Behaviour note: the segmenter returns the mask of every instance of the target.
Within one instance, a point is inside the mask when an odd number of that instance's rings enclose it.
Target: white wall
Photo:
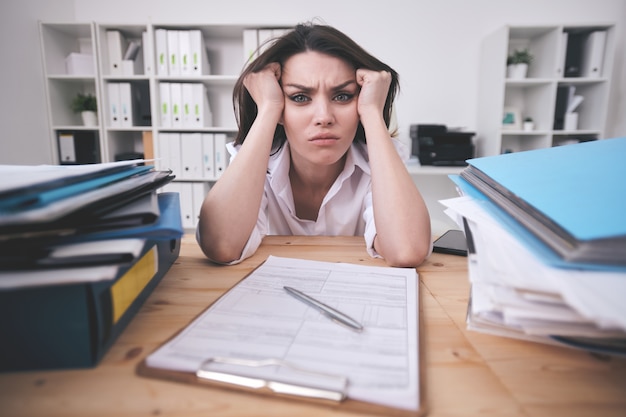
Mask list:
[[[626,76],[624,30],[626,19],[626,2],[622,0],[438,0],[387,0],[374,3],[360,0],[319,0],[308,2],[288,0],[176,0],[4,0],[0,6],[0,51],[3,57],[18,56],[15,66],[4,62],[0,79],[0,120],[3,136],[0,140],[0,163],[52,163],[45,105],[37,21],[84,21],[142,23],[147,22],[279,24],[291,24],[316,17],[346,32],[371,52],[395,68],[401,74],[401,90],[397,111],[401,137],[408,141],[409,125],[415,123],[438,123],[475,129],[477,108],[480,93],[477,89],[480,43],[485,36],[505,24],[564,24],[617,23],[619,32],[607,136],[626,136],[626,106]]]

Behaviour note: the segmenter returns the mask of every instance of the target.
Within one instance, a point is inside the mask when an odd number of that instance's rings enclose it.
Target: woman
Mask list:
[[[422,198],[408,173],[389,133],[391,107],[398,89],[398,75],[394,70],[370,55],[343,33],[329,26],[312,24],[301,24],[277,40],[244,70],[235,85],[234,98],[240,128],[232,150],[237,152],[227,169],[208,194],[201,209],[197,234],[199,244],[208,258],[219,263],[235,264],[255,252],[265,235],[363,235],[370,256],[384,258],[390,266],[415,267],[429,255],[431,249],[430,218]]]

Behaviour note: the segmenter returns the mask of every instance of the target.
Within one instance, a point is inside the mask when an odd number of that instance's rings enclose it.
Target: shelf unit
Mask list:
[[[204,149],[208,140],[215,139],[216,153],[221,150],[222,162],[227,161],[224,143],[232,140],[237,130],[232,101],[233,87],[244,65],[244,50],[250,51],[249,36],[244,36],[244,32],[266,36],[281,28],[251,27],[247,25],[164,24],[150,23],[124,24],[89,22],[76,23],[39,22],[50,131],[54,150],[53,160],[57,163],[78,163],[109,162],[140,157],[155,158],[156,169],[171,169],[177,178],[163,190],[180,192],[184,228],[193,229],[198,218],[193,214],[199,212],[199,203],[210,187],[219,177],[221,171],[215,169],[212,174],[188,174],[183,167],[184,163],[173,163],[171,155],[181,150],[189,137],[202,135]],[[166,125],[161,113],[162,105],[161,86],[173,84],[200,85],[211,113],[210,120],[194,125]],[[163,73],[158,56],[160,42],[156,37],[165,32],[185,32],[185,36],[199,33],[195,45],[200,43],[208,61],[204,71],[195,74],[171,75]],[[97,98],[99,123],[95,126],[83,126],[79,115],[72,113],[70,105],[73,98],[78,92],[94,94]],[[72,161],[63,157],[59,139],[62,134],[74,136],[74,145],[87,134],[96,139],[92,144],[93,161],[79,157]],[[113,66],[112,51],[125,48],[132,41],[141,45],[133,64],[124,72]],[[117,117],[124,120],[124,114],[114,113],[115,91],[124,88],[132,93],[132,123],[119,123]],[[70,54],[89,55],[92,71],[88,75],[67,73],[66,61]],[[173,138],[181,138],[180,147],[173,152],[172,144],[165,141]],[[109,31],[119,32],[121,39],[109,37]],[[206,159],[208,154],[199,155]]]
[[[101,150],[105,145],[101,129],[101,120],[97,126],[83,126],[80,115],[71,111],[71,102],[77,93],[88,93],[96,96],[98,108],[102,108],[102,98],[99,91],[99,82],[97,66],[95,27],[93,23],[39,23],[40,39],[42,47],[42,59],[45,77],[44,81],[50,131],[50,141],[55,145],[51,147],[53,160],[59,163],[75,163],[81,160],[92,162],[102,162]],[[73,54],[82,56],[86,59],[80,71],[68,72],[67,59]],[[71,153],[63,152],[62,143],[59,138],[64,135],[74,136],[75,152]],[[86,148],[93,148],[87,156],[81,150]]]
[[[550,147],[572,142],[604,138],[614,54],[615,28],[612,24],[565,26],[505,26],[486,38],[481,48],[481,65],[479,81],[479,96],[477,132],[477,156],[485,156]],[[606,31],[606,38],[602,52],[601,73],[595,77],[579,77],[565,76],[565,69],[568,35],[578,34],[585,39],[593,31]],[[555,129],[554,121],[556,112],[557,96],[560,87],[573,87],[576,94],[585,98],[577,110],[578,120],[577,128],[572,130]],[[527,77],[522,79],[507,79],[506,62],[508,57],[515,49],[528,49],[534,58],[529,67]],[[535,125],[533,130],[503,128],[503,116],[508,112],[522,119],[529,117],[533,119]]]

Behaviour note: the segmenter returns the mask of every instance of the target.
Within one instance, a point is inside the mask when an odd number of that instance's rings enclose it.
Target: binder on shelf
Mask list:
[[[190,41],[191,43],[189,30],[179,30],[178,33],[179,41],[178,46],[179,50],[180,70],[180,76],[188,76],[192,75],[191,55],[190,46],[191,48]]]
[[[180,197],[181,213],[181,217],[182,225],[184,229],[189,229],[194,228],[195,222],[194,223],[193,202],[193,198],[192,183],[188,182],[180,182],[181,192]]]
[[[119,83],[119,93],[121,116],[121,120],[120,127],[130,127],[134,126],[135,115],[134,106],[134,102],[133,87],[131,83],[126,82],[122,83]]]
[[[170,97],[171,119],[171,127],[176,128],[183,128],[182,117],[182,83],[170,83]]]
[[[158,378],[203,386],[224,388],[257,394],[307,401],[341,410],[397,417],[419,416],[424,414],[423,356],[418,277],[414,269],[371,266],[270,257],[202,312],[180,331],[147,356],[136,368],[140,376]],[[360,333],[342,327],[318,314],[309,314],[309,307],[286,294],[282,286],[301,285],[302,277],[311,277],[316,274],[325,278],[310,290],[314,297],[329,300],[341,310],[347,308],[364,315],[365,331]],[[338,289],[345,285],[346,276],[376,276],[383,273],[396,290],[394,297],[401,306],[397,309],[402,319],[389,325],[366,313],[369,309],[384,308],[377,285],[363,286],[357,298]],[[229,323],[216,340],[212,333],[201,330],[225,322]],[[391,339],[400,340],[393,352],[387,349]],[[281,337],[268,342],[267,336],[279,332]],[[357,344],[364,349],[351,350]],[[280,279],[267,279],[278,275]],[[333,295],[333,288],[340,292]]]
[[[180,57],[179,36],[179,31],[175,30],[167,30],[167,42],[168,64],[168,75],[176,77],[181,75]]]
[[[192,122],[192,127],[207,127],[213,125],[212,114],[207,89],[205,85],[201,83],[192,83],[192,109],[193,113]]]
[[[122,125],[121,118],[121,105],[120,88],[119,83],[114,83],[110,82],[107,83],[108,101],[108,118],[110,127],[119,127]]]
[[[154,64],[155,66],[154,56],[153,45],[148,32],[144,31],[142,34],[142,45],[143,57],[144,71],[144,75],[149,76],[156,74]]]
[[[168,133],[168,140],[169,158],[170,168],[174,176],[180,177],[182,172],[182,164],[181,133]]]
[[[194,215],[193,218],[193,228],[197,228],[199,215],[204,200],[208,192],[209,188],[209,184],[205,182],[192,182],[192,211]]]
[[[253,60],[258,56],[257,51],[259,43],[258,40],[258,34],[256,29],[243,29],[243,37],[244,65],[246,65]]]
[[[135,112],[135,118],[134,122],[135,126],[151,126],[152,124],[151,101],[150,86],[149,82],[140,81],[133,84],[133,88]]]
[[[153,135],[151,131],[142,131],[142,135],[143,159],[148,160],[152,160],[155,158],[154,147]]]
[[[194,76],[207,75],[211,74],[210,65],[201,30],[189,30],[190,46],[191,69],[190,73]]]
[[[74,135],[71,133],[60,133],[58,137],[59,153],[59,159],[61,164],[76,163],[76,153],[74,145]]]
[[[164,82],[159,82],[159,102],[160,122],[160,126],[164,128],[172,128],[171,92],[170,83]]]
[[[582,77],[598,78],[602,75],[604,55],[607,33],[604,29],[600,31],[594,31],[590,33],[585,41],[584,46],[582,65]]]
[[[215,168],[214,145],[214,135],[211,133],[202,133],[202,151],[203,173],[202,178],[212,180],[215,178]]]
[[[111,75],[123,75],[122,70],[122,62],[127,46],[126,40],[121,32],[117,30],[107,30],[106,33],[109,64],[108,68]]]
[[[203,174],[203,163],[202,159],[203,155],[202,144],[202,133],[181,133],[181,153],[182,167],[180,177],[182,179],[201,179]]]
[[[564,77],[579,77],[581,74],[581,70],[584,39],[586,34],[579,32],[568,32],[568,40],[567,44]]]
[[[271,29],[259,29],[258,32],[258,40],[259,54],[262,54],[271,44],[271,42],[273,38],[273,30]]]
[[[155,29],[155,42],[156,64],[156,74],[160,76],[167,76],[169,73],[169,66],[168,61],[169,57],[168,52],[168,48],[167,29]]]
[[[101,162],[99,141],[97,132],[93,131],[63,131],[58,133],[57,142],[58,140],[59,162],[62,165],[70,165],[93,164]]]
[[[559,46],[559,58],[557,70],[557,77],[564,77],[566,65],[567,48],[568,38],[568,32],[561,32],[561,38]]]
[[[181,110],[182,118],[182,127],[195,127],[195,119],[193,113],[193,83],[183,83],[181,88],[182,90]]]
[[[155,165],[157,170],[163,171],[166,170],[171,170],[171,166],[169,150],[169,133],[161,132],[157,132],[157,148]]]
[[[215,177],[218,178],[222,175],[226,168],[228,163],[227,158],[228,152],[227,154],[226,145],[227,137],[225,133],[214,133],[214,146],[215,168]]]

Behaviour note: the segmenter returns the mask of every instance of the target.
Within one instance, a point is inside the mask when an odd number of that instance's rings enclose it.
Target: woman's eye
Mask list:
[[[302,94],[291,95],[291,100],[295,102],[300,103],[307,101],[308,99],[309,98]]]
[[[335,98],[335,100],[343,102],[350,101],[354,96],[353,94],[345,93],[339,93]]]

